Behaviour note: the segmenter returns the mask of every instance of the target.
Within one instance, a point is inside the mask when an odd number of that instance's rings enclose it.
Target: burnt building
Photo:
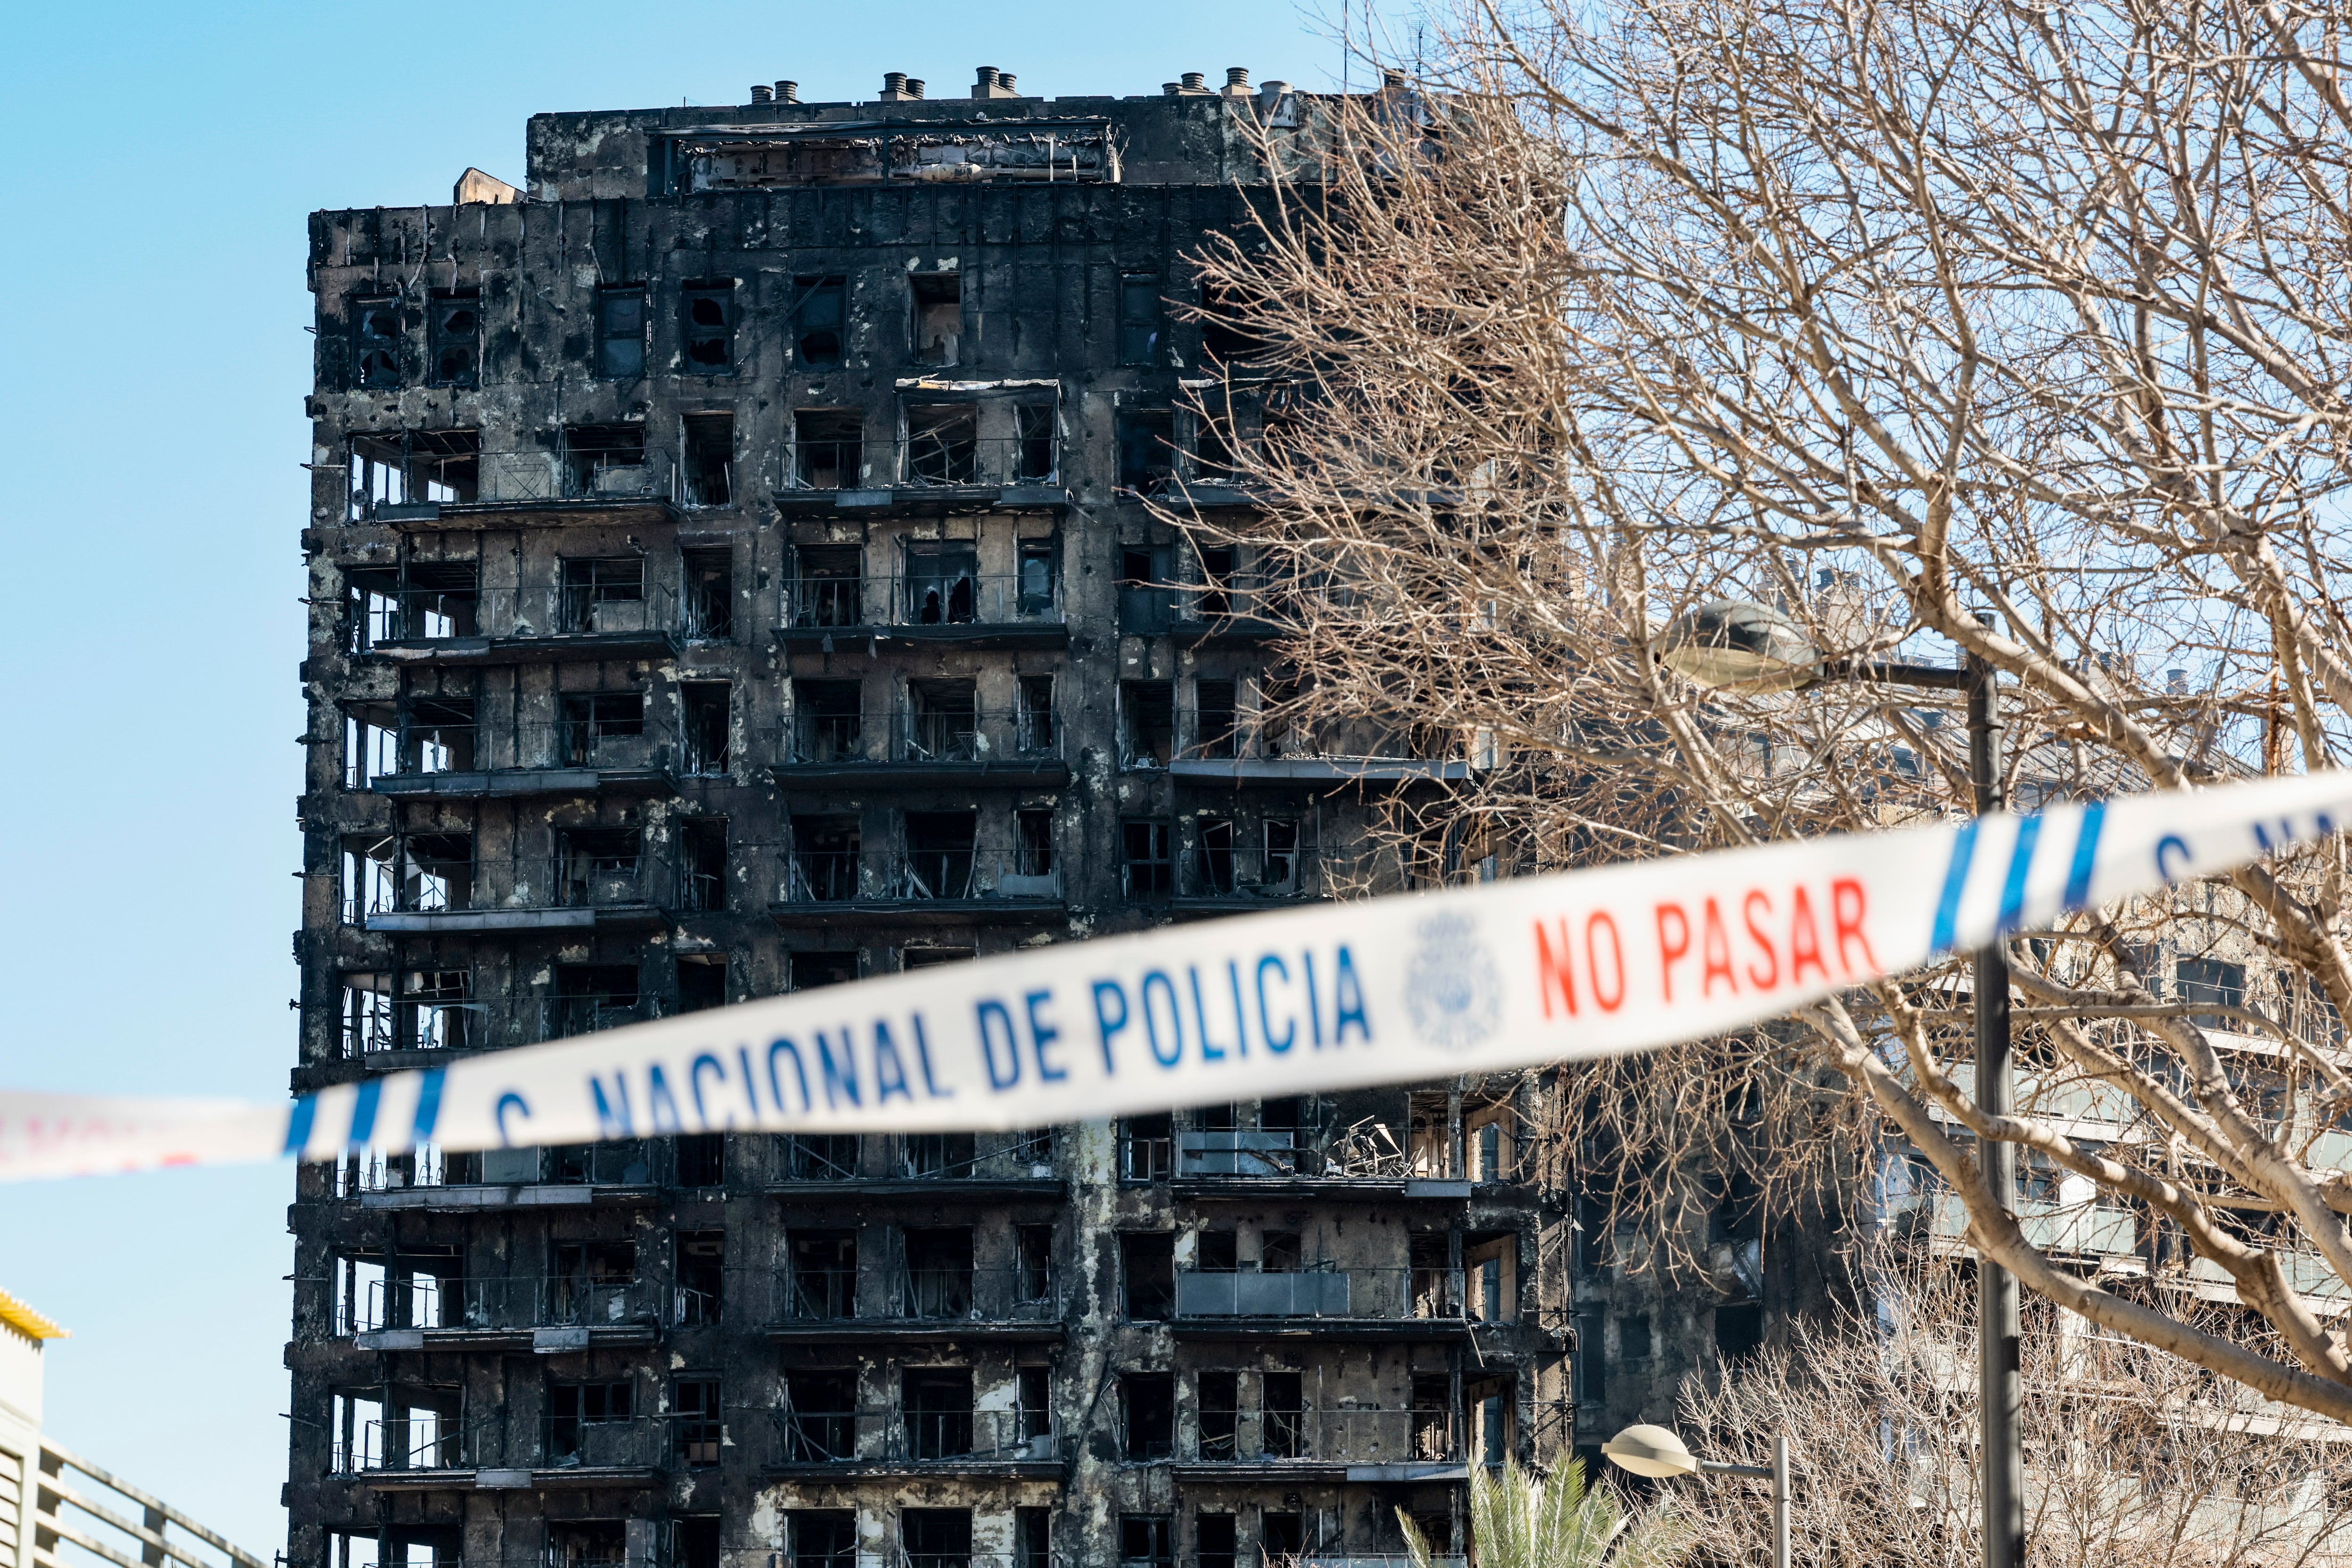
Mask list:
[[[1202,235],[1239,224],[1264,173],[1253,125],[1311,157],[1326,101],[1234,72],[1221,91],[1191,76],[1151,99],[1036,99],[984,68],[967,98],[936,99],[896,74],[874,103],[802,104],[785,82],[741,105],[538,116],[520,189],[468,170],[449,205],[317,213],[308,268],[317,307],[304,844],[300,1088],[1024,946],[1400,885],[1407,874],[1359,848],[1364,814],[1465,766],[1444,737],[1302,735],[1260,718],[1279,685],[1247,559],[1187,544],[1184,517],[1250,503],[1193,408],[1209,392],[1247,439],[1284,402],[1187,274]],[[1526,1177],[1532,1082],[1437,1084],[998,1135],[722,1136],[345,1161],[299,1177],[289,1562],[569,1568],[1198,1563],[1394,1557],[1400,1509],[1458,1552],[1467,1467],[1569,1448],[1569,1222]]]

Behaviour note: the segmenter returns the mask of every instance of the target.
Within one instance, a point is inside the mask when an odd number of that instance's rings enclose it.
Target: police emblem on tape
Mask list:
[[[1500,1010],[1498,975],[1491,955],[1477,936],[1475,921],[1466,915],[1450,913],[1433,916],[1417,926],[1418,946],[1409,962],[1405,977],[1406,1000],[1416,1033],[1424,1042],[1446,1050],[1462,1050],[1484,1041],[1496,1028]]]

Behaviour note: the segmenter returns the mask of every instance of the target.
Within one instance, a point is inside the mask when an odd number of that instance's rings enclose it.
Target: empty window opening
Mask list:
[[[694,507],[723,507],[730,503],[734,436],[732,413],[688,413],[683,417],[682,453],[687,505]]]
[[[1232,1273],[1239,1270],[1238,1234],[1230,1228],[1201,1231],[1196,1237],[1195,1268],[1202,1271]]]
[[[838,369],[845,361],[846,279],[836,277],[796,277],[793,308],[792,312],[795,361],[802,370]]]
[[[903,1134],[900,1139],[902,1174],[909,1177],[958,1177],[972,1176],[977,1161],[976,1135],[970,1133],[927,1133]],[[908,956],[929,956],[943,950],[915,948],[902,955],[902,960]],[[910,1233],[909,1243],[911,1263],[913,1242]]]
[[[1229,364],[1262,354],[1267,346],[1250,319],[1248,301],[1235,292],[1204,281],[1201,290],[1202,349],[1205,357],[1217,362]]]
[[[900,896],[917,899],[960,900],[972,898],[976,812],[969,811],[907,812],[905,820],[907,856]]]
[[[1239,1406],[1238,1375],[1231,1371],[1202,1371],[1198,1376],[1198,1450],[1202,1461],[1227,1461],[1238,1458]]]
[[[480,303],[478,288],[435,290],[428,311],[428,342],[431,385],[448,387],[471,387],[478,384],[480,363]]]
[[[562,560],[559,570],[559,631],[565,632],[640,632],[651,629],[646,611],[646,562],[639,555],[603,558],[573,558]]]
[[[736,309],[735,285],[732,279],[685,284],[681,289],[681,339],[686,370],[690,373],[724,373],[733,369]]]
[[[698,775],[725,775],[729,770],[730,760],[730,686],[726,683],[699,682],[684,684],[679,688],[684,724],[683,745],[686,771]]]
[[[1620,1359],[1633,1361],[1647,1360],[1653,1354],[1653,1339],[1650,1317],[1645,1313],[1622,1314],[1617,1321],[1617,1349]]]
[[[1013,1568],[1051,1568],[1050,1511],[1045,1507],[1024,1506],[1014,1509]]]
[[[788,1249],[788,1295],[784,1315],[795,1319],[835,1320],[855,1317],[857,1256],[855,1230],[794,1230]]]
[[[1020,676],[1016,683],[1017,722],[1016,746],[1025,754],[1052,754],[1057,750],[1058,740],[1054,706],[1054,679],[1051,675]]]
[[[410,698],[401,735],[400,772],[427,774],[469,771],[476,767],[477,745],[476,706],[472,698],[415,695]]]
[[[1133,819],[1122,821],[1122,855],[1121,869],[1124,895],[1131,902],[1166,898],[1173,892],[1172,824],[1163,821]]]
[[[787,1372],[783,1381],[783,1450],[786,1462],[828,1462],[850,1459],[857,1456],[856,1374],[848,1372],[797,1369]]]
[[[1122,634],[1152,635],[1166,631],[1171,619],[1172,595],[1168,584],[1169,551],[1163,547],[1136,545],[1122,547],[1118,583],[1119,628]]]
[[[1262,1375],[1261,1442],[1263,1451],[1267,1458],[1292,1458],[1302,1457],[1305,1451],[1305,1411],[1303,1375],[1296,1372],[1267,1372]]]
[[[1509,1457],[1515,1438],[1515,1392],[1511,1382],[1496,1379],[1483,1379],[1472,1385],[1465,1380],[1465,1396],[1471,1422],[1470,1447],[1479,1464],[1490,1469],[1500,1469]]]
[[[1054,482],[1057,474],[1057,415],[1055,406],[1048,403],[1017,404],[1014,410],[1015,447],[1013,480],[1024,484],[1045,484]]]
[[[1267,1562],[1273,1563],[1303,1555],[1307,1549],[1307,1516],[1299,1512],[1286,1511],[1267,1511],[1261,1517],[1262,1549]]]
[[[1172,1116],[1166,1112],[1128,1118],[1121,1124],[1121,1179],[1142,1182],[1163,1180],[1172,1174],[1174,1144]]]
[[[727,960],[723,955],[698,954],[681,956],[677,962],[679,1011],[683,1013],[711,1009],[727,1005]]]
[[[595,375],[608,379],[634,379],[644,374],[646,349],[645,290],[641,285],[600,288],[597,298]]]
[[[1014,1228],[1017,1298],[1024,1303],[1046,1301],[1052,1293],[1052,1229],[1049,1226],[1033,1225]],[[1040,1132],[1024,1145],[1016,1144],[1013,1151],[1016,1160],[1034,1166],[1049,1166],[1052,1155],[1050,1133]]]
[[[1058,540],[1050,538],[1025,539],[1019,542],[1016,567],[1017,611],[1024,616],[1050,615],[1058,604]]]
[[[472,908],[475,874],[473,837],[466,833],[411,833],[402,841],[399,908],[424,913]]]
[[[983,753],[980,733],[976,683],[969,679],[917,679],[908,681],[903,750],[905,760],[969,762],[982,759]]]
[[[604,1452],[621,1447],[608,1433],[633,1421],[635,1414],[634,1385],[625,1378],[606,1381],[551,1384],[547,1390],[546,1461],[555,1467],[608,1462]],[[577,1568],[590,1568],[620,1561],[618,1554],[608,1559],[576,1558]],[[611,1527],[618,1534],[620,1525]]]
[[[1192,465],[1194,477],[1212,483],[1228,482],[1236,477],[1234,457],[1235,413],[1232,399],[1214,388],[1202,392],[1199,406],[1189,413],[1192,439]]]
[[[910,276],[913,340],[916,361],[926,365],[949,366],[958,363],[962,324],[961,276],[949,274]]]
[[[722,818],[685,819],[680,827],[680,852],[682,877],[682,906],[691,912],[723,912],[727,906],[728,862],[728,821]]]
[[[857,818],[850,815],[834,816],[796,816],[793,818],[793,847],[788,872],[787,899],[793,901],[843,901],[856,898],[859,894],[861,834]]]
[[[679,1232],[676,1239],[675,1262],[677,1297],[675,1321],[684,1326],[707,1326],[719,1322],[724,1269],[724,1232]],[[717,1181],[685,1181],[688,1162],[681,1158],[681,1186],[716,1186]],[[704,1175],[698,1168],[690,1174]]]
[[[560,831],[558,903],[567,907],[625,904],[644,902],[642,883],[643,833],[638,829],[578,828]]]
[[[557,966],[555,992],[551,999],[551,1037],[567,1038],[635,1020],[639,1011],[639,975],[635,965],[568,964]]]
[[[716,1515],[675,1519],[670,1527],[669,1568],[719,1568],[721,1520]],[[717,1448],[721,1441],[719,1408],[717,1400],[718,1385],[715,1380],[707,1380],[709,1403],[703,1419],[708,1428],[711,1457],[709,1460],[688,1460],[690,1469],[717,1464]],[[686,1384],[680,1383],[681,1399]]]
[[[1261,1232],[1259,1266],[1262,1273],[1295,1272],[1304,1269],[1304,1254],[1301,1235],[1298,1231],[1270,1229]]]
[[[793,479],[797,488],[833,489],[859,487],[862,477],[862,420],[856,411],[799,410],[793,415]]]
[[[1235,829],[1231,818],[1202,816],[1195,819],[1192,876],[1196,891],[1212,895],[1230,894],[1234,891],[1235,869]]]
[[[1121,1377],[1122,1457],[1130,1460],[1151,1460],[1171,1458],[1174,1450],[1175,1404],[1173,1374],[1165,1372],[1124,1373]]]
[[[1203,546],[1198,551],[1202,585],[1196,599],[1197,616],[1203,621],[1231,615],[1233,609],[1233,592],[1236,570],[1236,551],[1232,546]]]
[[[691,639],[723,642],[733,636],[734,595],[731,550],[722,548],[683,550],[680,559],[686,589],[686,633]]]
[[[968,1455],[973,1451],[973,1419],[972,1375],[969,1368],[908,1368],[901,1375],[902,1406],[911,1456],[919,1459],[936,1459]],[[961,1515],[968,1532],[969,1514]]]
[[[1465,1313],[1472,1322],[1506,1322],[1516,1318],[1517,1301],[1517,1237],[1513,1232],[1496,1236],[1465,1236],[1464,1245]]]
[[[859,954],[855,951],[795,951],[787,956],[788,991],[796,992],[855,981],[859,975]]]
[[[1719,1303],[1715,1310],[1714,1334],[1718,1353],[1727,1364],[1739,1365],[1753,1358],[1764,1343],[1763,1305],[1759,1302]]]
[[[846,628],[866,622],[861,549],[856,545],[806,548],[796,553],[797,574],[793,584],[793,621],[795,625]]]
[[[1294,894],[1300,891],[1301,825],[1297,819],[1268,818],[1262,821],[1264,889],[1273,894]]]
[[[1119,1568],[1174,1568],[1173,1516],[1167,1514],[1126,1514],[1120,1519]]]
[[[1208,758],[1229,758],[1237,756],[1237,682],[1202,679],[1196,682],[1195,754]]]
[[[1018,810],[1015,816],[1015,873],[1021,876],[1049,877],[1055,870],[1053,814],[1049,809]]]
[[[907,1568],[970,1568],[971,1558],[971,1516],[969,1510],[908,1508],[900,1513],[901,1544]]]
[[[345,840],[341,854],[341,910],[343,924],[362,925],[370,915],[394,911],[398,906],[399,893],[397,841],[394,838],[365,835]]]
[[[1229,1513],[1202,1513],[1196,1515],[1197,1568],[1236,1568],[1238,1558],[1236,1516]]]
[[[1159,275],[1137,273],[1122,275],[1118,287],[1118,342],[1120,365],[1131,367],[1149,367],[1157,365],[1163,312]]]
[[[640,423],[565,426],[562,433],[562,455],[568,496],[581,497],[643,493],[647,450],[645,428]]]
[[[1176,726],[1173,682],[1165,681],[1125,681],[1120,684],[1120,766],[1125,768],[1166,768],[1175,758]]]
[[[851,1510],[799,1510],[789,1513],[792,1568],[855,1568],[856,1558],[856,1514]]]
[[[720,1461],[723,1430],[719,1382],[716,1378],[678,1378],[672,1389],[677,1462],[683,1468],[693,1469],[715,1468]],[[708,1563],[716,1568],[717,1520],[679,1520],[673,1524],[676,1533],[690,1541],[689,1527],[700,1527],[709,1539]],[[688,1568],[685,1553],[680,1553],[671,1568]]]
[[[352,302],[356,385],[366,390],[400,386],[400,364],[405,331],[400,303],[396,297],[354,298]]]
[[[1118,485],[1125,489],[1154,494],[1175,477],[1175,448],[1172,414],[1167,409],[1129,409],[1120,411],[1118,421]]]
[[[1517,1180],[1516,1115],[1507,1102],[1465,1108],[1465,1136],[1469,1178],[1479,1183],[1497,1183]]]
[[[2175,967],[2176,996],[2179,1002],[2191,1007],[2242,1009],[2245,1005],[2246,967],[2242,964],[2207,958],[2181,958]],[[2221,1012],[2200,1011],[2190,1014],[2191,1021],[2201,1028],[2244,1033],[2250,1026]]]
[[[1169,1232],[1129,1232],[1120,1234],[1121,1271],[1125,1315],[1131,1322],[1162,1322],[1170,1316],[1174,1303],[1173,1234]]]
[[[793,683],[793,762],[821,763],[863,759],[865,753],[861,683],[856,680],[798,680]]]
[[[1412,1460],[1425,1462],[1455,1459],[1451,1378],[1444,1375],[1414,1375],[1411,1380],[1409,1442]]]
[[[379,508],[429,503],[466,503],[478,498],[480,466],[479,432],[469,430],[415,430],[376,434],[353,434],[350,444],[351,514],[356,518],[374,516]]]
[[[966,946],[944,946],[926,945],[910,945],[900,949],[898,955],[898,968],[902,972],[971,961],[976,956],[975,949]]]
[[[561,697],[558,741],[558,766],[634,768],[650,766],[652,759],[645,731],[643,695],[635,693],[567,694]]]
[[[908,622],[918,624],[951,624],[974,622],[979,617],[978,546],[964,541],[909,541],[905,548],[905,592],[904,613]]]
[[[627,1561],[625,1523],[617,1520],[551,1523],[548,1527],[548,1550],[550,1568],[615,1568]]]
[[[978,484],[978,407],[972,403],[910,405],[906,410],[907,448],[902,482],[911,485],[967,486]]]

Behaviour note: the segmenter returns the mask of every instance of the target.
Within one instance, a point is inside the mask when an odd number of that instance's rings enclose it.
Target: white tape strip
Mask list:
[[[281,1107],[0,1092],[0,1179],[297,1154],[320,1159],[359,1145],[394,1152],[426,1139],[453,1151],[721,1130],[905,1131],[1031,1126],[1619,1053],[1738,1030],[1832,993],[2056,917],[2242,863],[2352,821],[2352,774],[2329,773],[1875,834],[1843,836],[1158,929],[740,1005],[362,1081]]]

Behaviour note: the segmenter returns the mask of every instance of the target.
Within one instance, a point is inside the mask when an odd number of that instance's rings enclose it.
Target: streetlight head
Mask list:
[[[1668,625],[1660,643],[1662,662],[1702,686],[1746,693],[1764,693],[1797,690],[1817,678],[1822,653],[1800,626],[1785,614],[1758,603],[1729,600],[1707,602]]]
[[[1615,1464],[1636,1475],[1660,1479],[1697,1473],[1699,1462],[1673,1430],[1652,1425],[1637,1425],[1625,1429],[1602,1445],[1602,1453]]]

